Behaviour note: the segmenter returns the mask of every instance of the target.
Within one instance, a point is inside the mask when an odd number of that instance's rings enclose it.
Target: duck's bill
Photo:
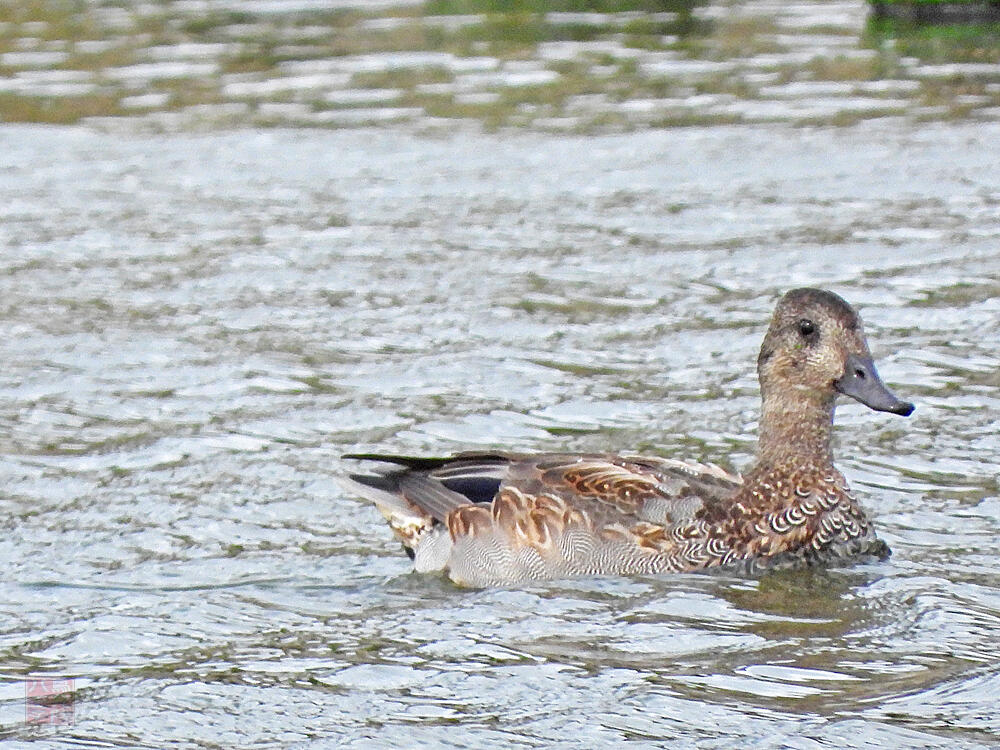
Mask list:
[[[834,387],[841,393],[851,397],[874,410],[888,412],[908,417],[915,408],[913,404],[898,399],[882,382],[871,358],[852,355],[848,356],[843,377],[834,382]]]

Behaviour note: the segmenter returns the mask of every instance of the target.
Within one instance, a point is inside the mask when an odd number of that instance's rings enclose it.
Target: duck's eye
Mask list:
[[[798,324],[799,333],[804,337],[812,336],[816,331],[816,326],[810,319],[801,319]]]

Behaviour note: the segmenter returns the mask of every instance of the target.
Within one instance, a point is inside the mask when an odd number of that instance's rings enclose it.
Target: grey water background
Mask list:
[[[590,17],[593,39],[529,39],[521,46],[461,36],[471,47],[406,73],[401,52],[364,41],[411,24],[467,29],[505,19],[377,3],[331,19],[327,3],[86,4],[83,16],[4,18],[0,145],[0,524],[0,734],[10,747],[414,747],[983,748],[1000,746],[1000,494],[997,481],[1000,380],[1000,125],[995,110],[1000,74],[988,43],[931,41],[927,59],[891,51],[926,35],[875,38],[862,3],[715,3],[664,11],[707,23],[659,42],[666,49],[630,46],[624,24],[677,22],[676,18]],[[433,454],[496,446],[522,450],[639,450],[742,467],[752,458],[759,401],[753,361],[775,299],[798,285],[829,287],[860,307],[883,378],[919,408],[908,421],[846,402],[838,412],[835,455],[895,555],[883,564],[762,577],[694,576],[568,581],[474,592],[414,574],[375,510],[337,487],[344,451],[377,449]],[[24,678],[49,675],[75,679],[72,725],[25,724]],[[230,72],[232,50],[197,48],[228,31],[251,50],[263,33],[287,39],[257,71]],[[617,64],[583,101],[544,89],[574,76],[589,82]],[[769,38],[782,61],[749,64],[744,42]],[[360,49],[319,51],[303,41],[345,38]],[[696,61],[730,65],[721,78],[697,79]],[[121,50],[124,58],[78,61],[79,50]],[[559,42],[586,70],[546,57]],[[405,107],[385,105],[378,91],[391,83]],[[107,73],[112,67],[151,66],[128,79]],[[191,77],[184,87],[155,77],[171,70]],[[314,92],[353,92],[324,107]],[[889,109],[858,102],[894,92]],[[619,65],[614,50],[635,50],[633,66]]]

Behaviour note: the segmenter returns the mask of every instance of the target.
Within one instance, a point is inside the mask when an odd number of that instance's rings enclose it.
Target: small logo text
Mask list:
[[[42,725],[65,725],[74,723],[74,679],[29,677],[25,681],[25,720],[27,724]]]

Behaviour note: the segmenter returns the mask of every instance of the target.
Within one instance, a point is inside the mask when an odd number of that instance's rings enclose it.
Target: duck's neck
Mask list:
[[[811,394],[785,392],[773,397],[764,394],[759,434],[757,467],[762,468],[788,464],[808,463],[826,465],[832,465],[832,456],[830,444],[835,400],[834,396],[816,397]]]

